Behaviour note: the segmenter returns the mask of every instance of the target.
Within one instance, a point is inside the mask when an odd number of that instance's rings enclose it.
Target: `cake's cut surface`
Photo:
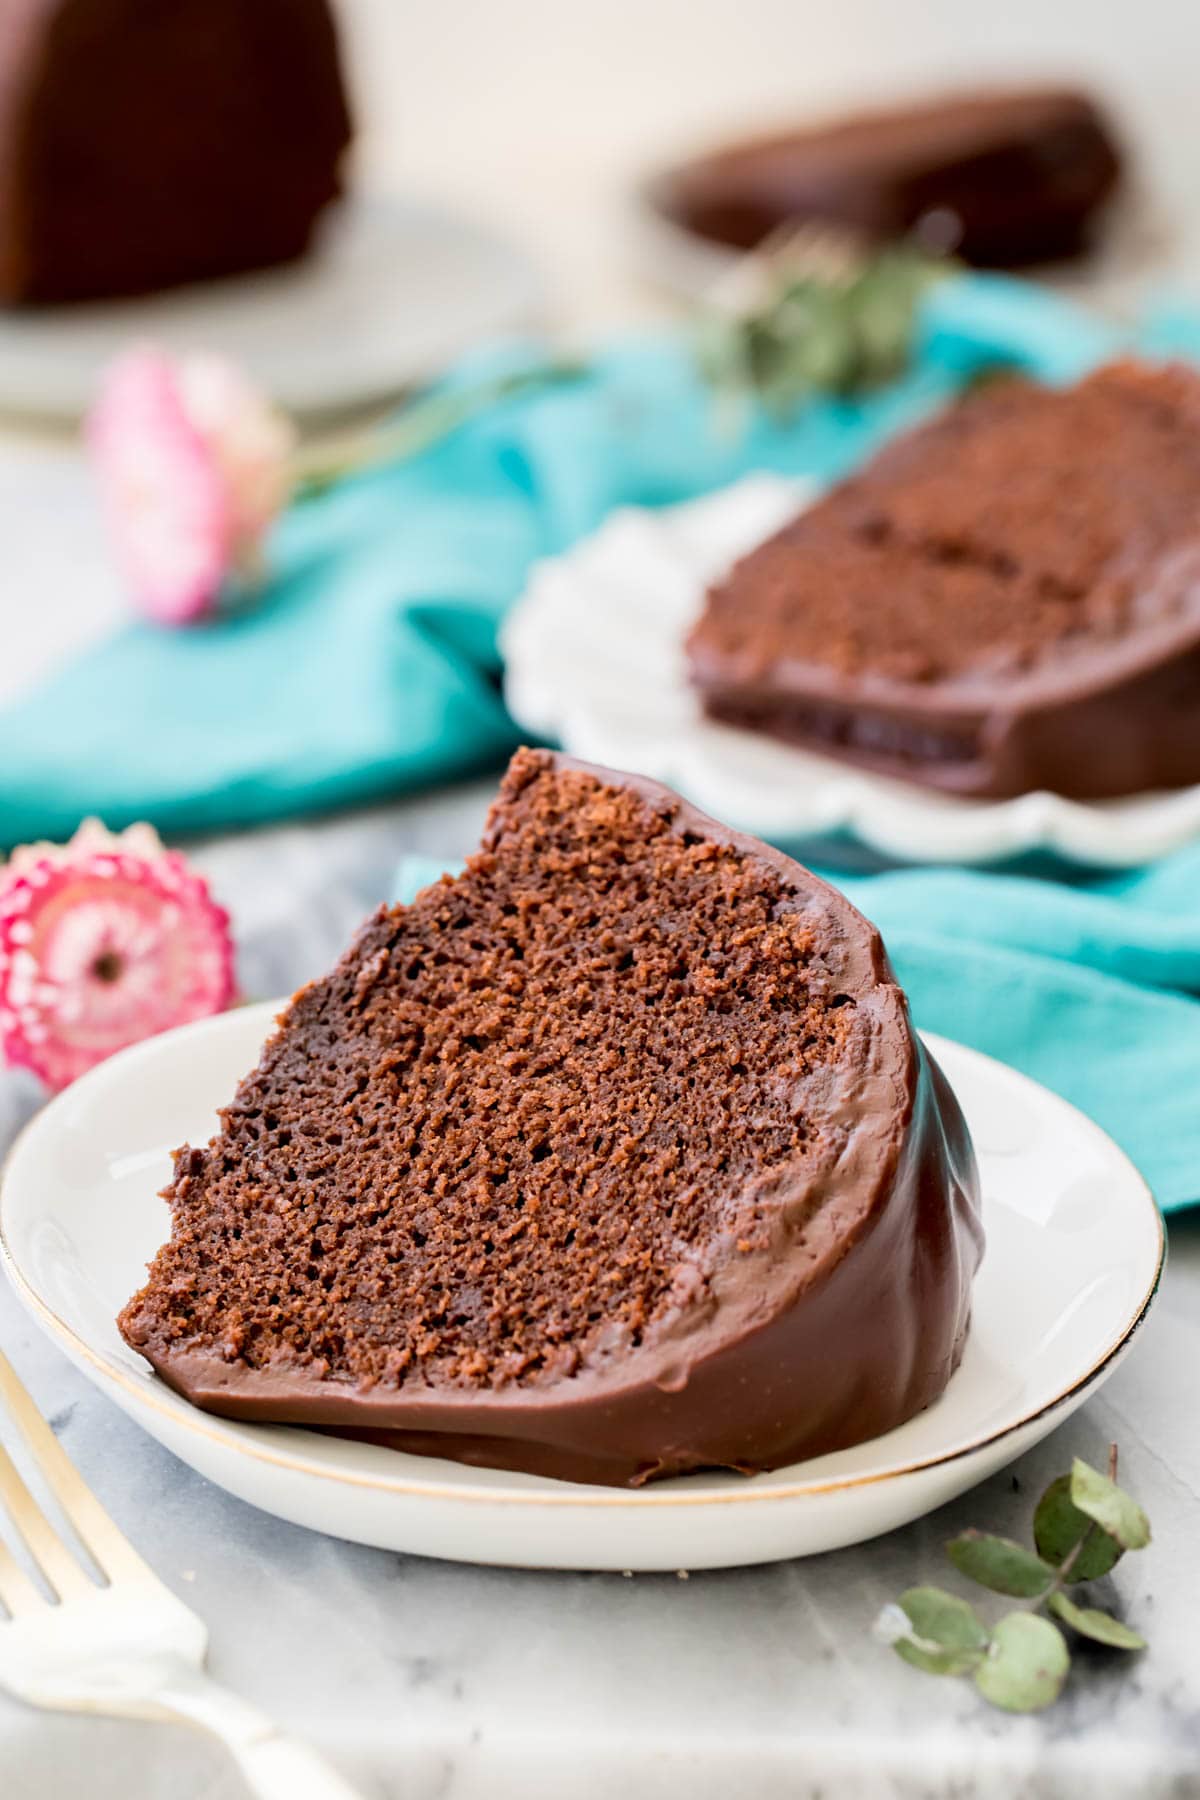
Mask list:
[[[1190,369],[1122,363],[1101,370],[1071,390],[1050,390],[1015,379],[999,380],[892,445],[747,558],[713,591],[688,643],[693,676],[716,716],[761,727],[964,792],[1005,793],[1041,784],[1086,797],[1200,780],[1200,378]]]
[[[49,304],[134,295],[272,266],[304,255],[320,212],[340,193],[340,166],[352,133],[330,0],[5,0],[0,10],[0,300],[15,304]]]
[[[936,1100],[869,927],[794,863],[720,832],[660,790],[527,751],[515,758],[480,851],[462,875],[374,918],[332,975],[301,992],[207,1149],[180,1151],[172,1190],[173,1232],[121,1328],[184,1391],[227,1410],[393,1432],[411,1447],[615,1481],[716,1461],[761,1467],[819,1434],[867,1435],[876,1414],[925,1403],[948,1375],[961,1344],[974,1249],[970,1159],[952,1100]],[[773,1324],[892,1203],[929,1220],[917,1259],[932,1296],[916,1371],[909,1329],[880,1393],[856,1418],[830,1421],[824,1396],[764,1434],[751,1403],[737,1421],[705,1387],[706,1371]],[[901,1252],[892,1278],[911,1304],[911,1252]],[[921,1137],[917,1191],[905,1169]],[[854,1116],[873,1093],[879,1116]]]
[[[632,793],[594,789],[584,800],[545,781],[527,791],[527,831],[500,872],[486,859],[453,884],[429,892],[399,920],[386,914],[370,927],[353,964],[300,1000],[294,1022],[301,1041],[285,1041],[227,1115],[223,1157],[199,1185],[206,1232],[215,1218],[244,1248],[218,1286],[182,1242],[166,1253],[172,1276],[166,1323],[174,1336],[208,1335],[257,1367],[286,1344],[363,1378],[532,1382],[633,1342],[663,1318],[680,1285],[704,1276],[704,1252],[716,1235],[758,1240],[762,1228],[737,1203],[763,1166],[796,1157],[814,1127],[795,1088],[841,1050],[850,1013],[810,988],[811,931],[792,917],[775,918],[781,884],[707,843],[686,844],[663,825],[641,842],[641,804]],[[194,1178],[184,1173],[176,1190],[186,1218]],[[268,1208],[252,1190],[259,1172],[273,1184]]]

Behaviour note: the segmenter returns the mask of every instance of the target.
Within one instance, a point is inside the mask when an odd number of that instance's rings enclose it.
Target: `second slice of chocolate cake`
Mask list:
[[[475,857],[406,906],[380,910],[331,974],[298,993],[207,1146],[179,1150],[171,1188],[172,1234],[120,1321],[125,1338],[194,1403],[227,1415],[362,1431],[409,1450],[585,1481],[628,1483],[709,1466],[767,1469],[883,1433],[938,1397],[961,1356],[980,1242],[974,1158],[958,1105],[918,1042],[876,932],[841,896],[784,855],[721,828],[654,784],[528,750],[515,756]]]
[[[688,643],[691,675],[709,714],[896,776],[965,796],[1006,797],[1041,788],[1090,800],[1200,782],[1200,375],[1188,368],[1127,362],[1106,367],[1071,389],[1058,390],[1001,379],[894,443],[741,562],[711,593]]]

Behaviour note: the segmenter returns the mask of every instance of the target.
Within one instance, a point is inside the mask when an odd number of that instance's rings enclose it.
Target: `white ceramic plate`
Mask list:
[[[1128,190],[1122,203],[1108,211],[1098,247],[1088,257],[1041,265],[1035,272],[1037,281],[1084,303],[1098,306],[1116,316],[1135,316],[1142,308],[1148,286],[1168,284],[1179,291],[1194,285],[1200,264],[1200,246],[1191,232],[1164,214],[1151,191]],[[627,256],[640,277],[689,305],[706,302],[726,288],[746,253],[694,232],[671,216],[664,204],[664,182],[662,174],[643,179],[628,195],[622,212]]]
[[[244,364],[282,406],[296,412],[326,411],[378,400],[436,372],[473,341],[532,322],[543,300],[541,281],[524,253],[489,228],[435,208],[383,197],[353,200],[331,218],[315,255],[289,268],[128,301],[0,314],[0,409],[69,419],[82,415],[94,393],[97,374],[118,350],[138,340],[221,351]]]
[[[794,843],[844,831],[886,856],[910,861],[983,863],[1044,850],[1082,864],[1130,868],[1162,856],[1200,836],[1200,787],[1103,803],[1078,803],[1042,791],[1006,801],[974,801],[935,793],[706,719],[687,681],[681,644],[711,582],[744,553],[782,524],[813,490],[761,473],[697,502],[660,510],[625,508],[565,554],[539,564],[501,631],[507,705],[523,728],[591,761],[640,772],[663,781],[721,820],[778,843]]]
[[[293,1428],[240,1424],[205,1415],[174,1394],[120,1338],[113,1321],[168,1227],[167,1211],[155,1193],[169,1176],[169,1147],[208,1139],[216,1110],[255,1058],[279,1003],[249,1007],[153,1039],[103,1064],[39,1113],[12,1150],[0,1197],[0,1252],[21,1299],[83,1372],[154,1436],[196,1469],[240,1497],[293,1522],[384,1548],[467,1561],[546,1567],[648,1570],[752,1564],[824,1551],[883,1533],[938,1506],[1010,1461],[1074,1410],[1116,1366],[1151,1304],[1165,1252],[1161,1221],[1147,1188],[1127,1160],[1101,1131],[1062,1100],[992,1060],[944,1040],[930,1040],[964,1106],[981,1159],[989,1246],[975,1289],[975,1316],[963,1363],[938,1404],[893,1433],[853,1449],[753,1479],[718,1473],[663,1482],[638,1492],[587,1487],[418,1458]]]

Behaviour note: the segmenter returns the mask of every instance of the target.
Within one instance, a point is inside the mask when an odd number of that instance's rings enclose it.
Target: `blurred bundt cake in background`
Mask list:
[[[334,19],[326,0],[4,0],[0,7],[0,301],[9,304],[53,303],[135,295],[287,263],[305,254],[321,211],[341,192],[340,166],[352,134]]]

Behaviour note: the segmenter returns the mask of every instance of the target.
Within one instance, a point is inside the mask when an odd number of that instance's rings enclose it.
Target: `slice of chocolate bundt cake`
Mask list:
[[[1104,366],[1070,389],[1053,389],[1015,378],[994,381],[924,425],[903,435],[742,561],[710,593],[687,644],[691,678],[709,714],[893,776],[963,796],[1004,798],[1043,788],[1078,799],[1101,799],[1200,783],[1200,373],[1191,368],[1129,361]]]
[[[169,1189],[173,1232],[119,1323],[126,1339],[195,1404],[232,1416],[364,1431],[415,1452],[617,1485],[714,1465],[757,1471],[866,1439],[897,1425],[941,1393],[962,1351],[980,1242],[973,1151],[955,1099],[916,1039],[877,933],[841,896],[786,856],[716,825],[661,787],[540,751],[515,756],[475,857],[406,906],[380,910],[331,974],[297,994],[206,1149],[182,1148]]]

